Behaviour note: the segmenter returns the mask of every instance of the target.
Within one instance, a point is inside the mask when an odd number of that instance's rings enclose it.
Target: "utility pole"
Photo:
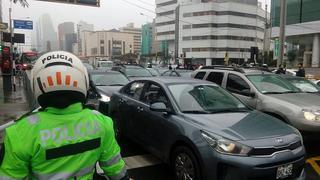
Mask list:
[[[265,63],[266,58],[265,53],[267,51],[266,47],[267,48],[266,44],[267,38],[267,33],[268,23],[268,19],[267,15],[268,13],[267,8],[268,10],[268,6],[269,5],[265,4],[265,27],[264,36],[263,51],[263,60],[262,64],[266,64]],[[270,42],[270,38],[269,36],[269,40]]]
[[[285,34],[286,18],[286,13],[287,7],[286,0],[281,0],[281,4],[280,21],[280,54],[279,58],[277,62],[277,68],[282,64],[283,64],[284,53],[285,39]]]

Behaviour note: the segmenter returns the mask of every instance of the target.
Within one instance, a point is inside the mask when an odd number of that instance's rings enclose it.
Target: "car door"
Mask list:
[[[138,103],[145,85],[145,81],[136,81],[126,86],[126,88],[122,91],[122,95],[119,99],[119,115],[121,119],[121,124],[124,129],[123,130],[125,134],[131,135],[133,136],[137,134],[136,130],[135,132],[136,125],[134,121],[137,115],[138,111],[137,112]]]
[[[164,90],[160,85],[154,82],[150,82],[147,86],[142,96],[141,101],[139,104],[138,110],[139,112],[136,121],[137,124],[139,124],[139,141],[150,151],[160,156],[163,155],[165,145],[164,145],[167,141],[167,137],[169,137],[170,133],[167,128],[170,120],[170,115],[160,112],[155,112],[150,110],[150,104],[157,102],[164,102],[169,109],[172,109],[171,103],[170,103]]]
[[[231,73],[230,72],[227,76],[226,87],[227,90],[232,93],[239,98],[249,106],[253,108],[256,108],[256,104],[257,100],[252,92],[252,89],[248,83],[241,77],[235,74]]]

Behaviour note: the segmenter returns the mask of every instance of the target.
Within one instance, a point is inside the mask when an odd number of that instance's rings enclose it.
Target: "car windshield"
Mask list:
[[[93,74],[91,75],[91,79],[97,87],[98,86],[122,86],[126,85],[129,81],[125,76],[119,73],[120,74]]]
[[[189,72],[179,72],[180,76],[182,77],[186,77],[190,78],[192,73],[191,71]]]
[[[88,69],[86,70],[93,70],[94,69],[92,65],[85,63],[82,64]]]
[[[175,84],[173,85],[168,85],[169,89],[181,111],[184,113],[202,113],[206,114],[213,113],[225,112],[234,111],[234,112],[241,111],[247,111],[249,110],[243,103],[223,89],[219,87],[212,85],[190,84]]]
[[[113,63],[111,62],[100,62],[100,67],[107,67],[111,68],[113,65]]]
[[[260,74],[258,75],[249,75],[247,76],[248,78],[259,91],[264,94],[276,94],[293,93],[297,93],[301,91],[293,85],[287,80],[277,75],[269,74]]]
[[[156,70],[152,68],[148,68],[147,70],[153,75],[151,76],[159,76],[159,72]]]
[[[152,76],[150,72],[147,70],[143,68],[127,68],[126,71],[126,75],[129,77],[150,77]]]
[[[301,90],[301,91],[306,92],[314,93],[316,92],[320,92],[320,88],[319,87],[308,80],[302,78],[297,79],[293,78],[289,78],[286,80],[289,80],[293,85]]]

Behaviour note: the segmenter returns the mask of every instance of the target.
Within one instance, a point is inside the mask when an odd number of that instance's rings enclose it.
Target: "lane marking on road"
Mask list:
[[[320,161],[320,156],[316,157],[315,157],[307,159],[306,163],[309,163],[319,176],[320,176],[320,167],[317,163],[316,161]]]
[[[145,167],[152,166],[164,163],[162,161],[149,154],[145,154],[147,155],[140,155],[127,157],[123,158],[125,162],[126,166],[128,170],[133,169]]]

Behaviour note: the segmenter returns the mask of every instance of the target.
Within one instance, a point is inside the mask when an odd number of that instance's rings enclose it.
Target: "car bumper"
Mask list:
[[[263,157],[248,157],[234,156],[226,155],[218,153],[211,149],[210,148],[211,152],[206,152],[202,158],[204,179],[210,180],[214,179],[223,180],[235,179],[248,180],[265,180],[276,179],[277,168],[284,165],[293,164],[293,174],[289,178],[293,180],[305,180],[304,164],[305,166],[305,151],[303,147],[300,147],[293,151],[287,151],[278,153],[271,156]]]

